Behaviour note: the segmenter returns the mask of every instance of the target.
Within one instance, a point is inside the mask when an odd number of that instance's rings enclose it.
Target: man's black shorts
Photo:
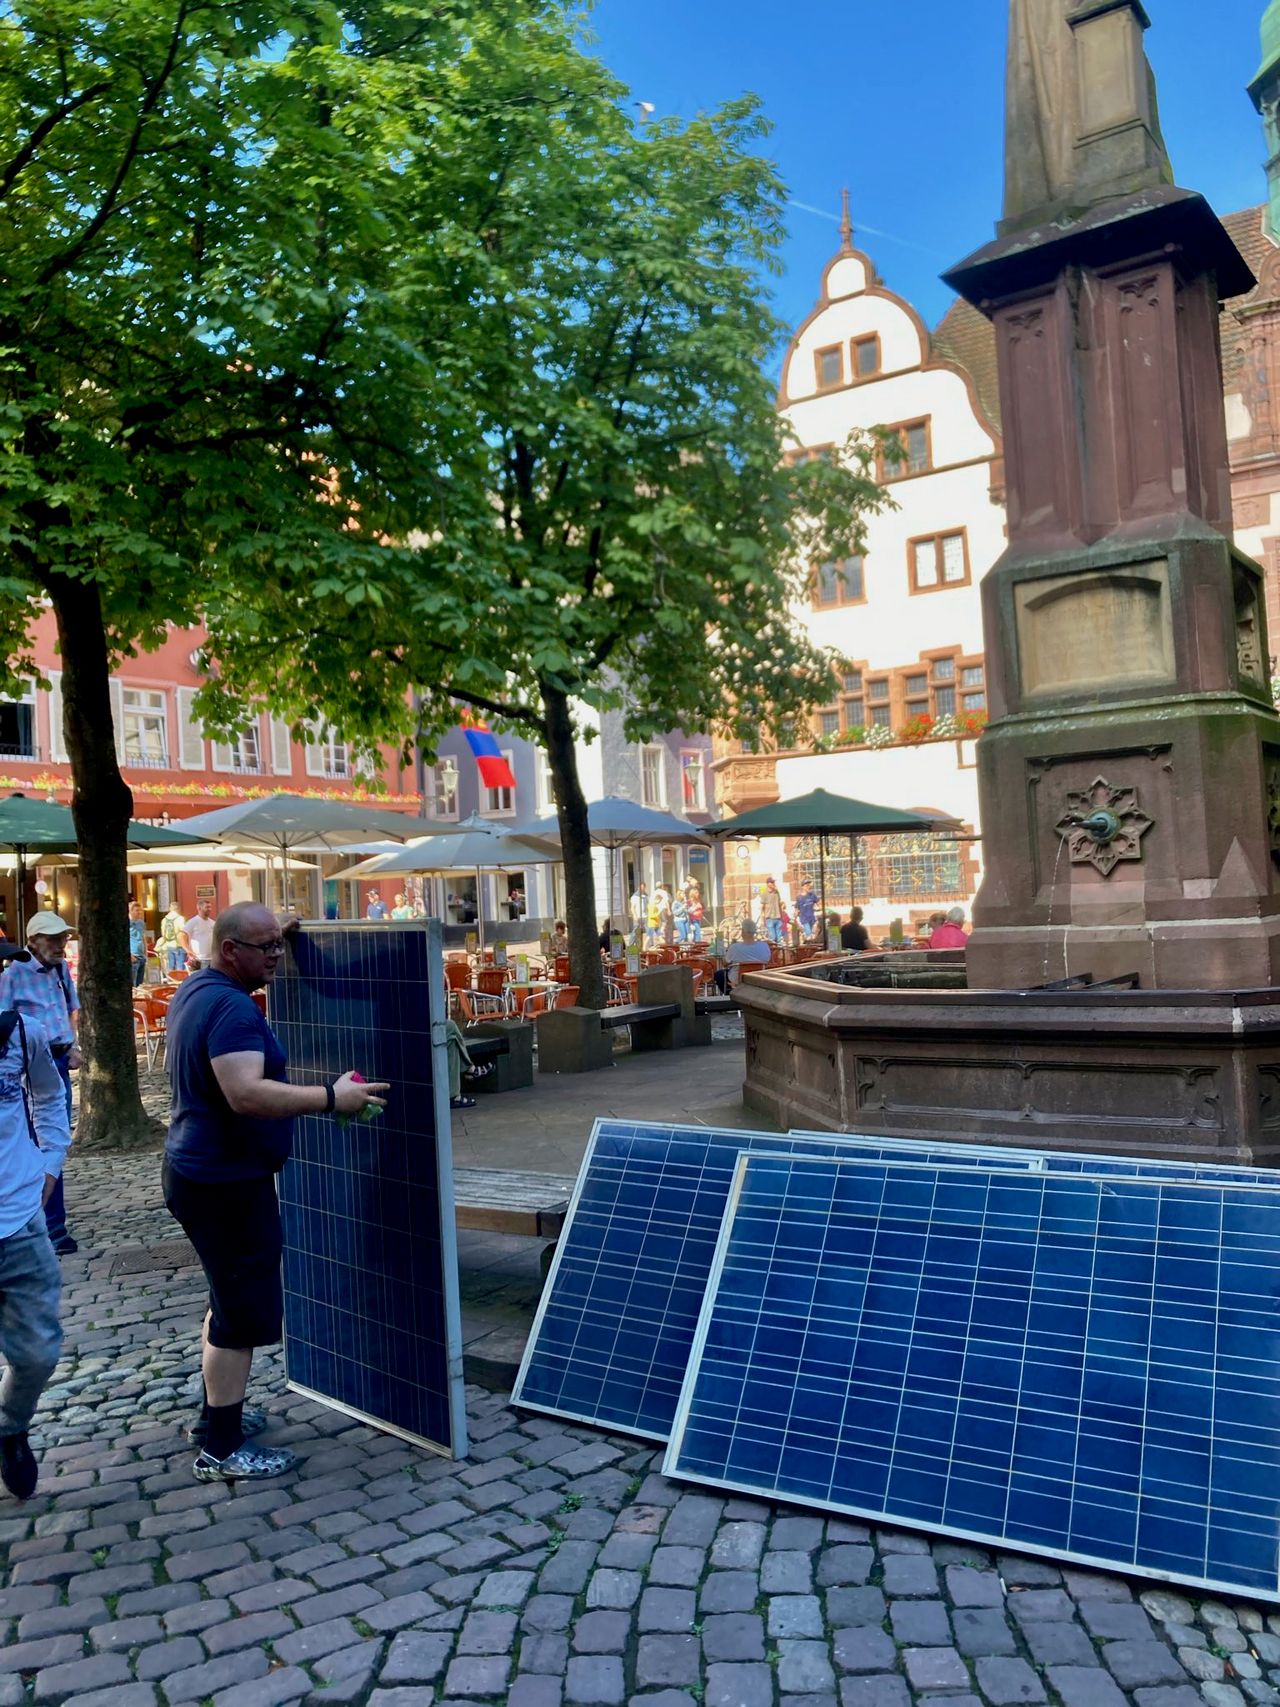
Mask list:
[[[232,1182],[204,1182],[192,1180],[173,1169],[166,1156],[161,1174],[166,1208],[181,1225],[198,1254],[209,1286],[209,1343],[225,1349],[247,1349],[276,1342],[282,1337],[283,1303],[281,1272],[282,1234],[274,1176]]]

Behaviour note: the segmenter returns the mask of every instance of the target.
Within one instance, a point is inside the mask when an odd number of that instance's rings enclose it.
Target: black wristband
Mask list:
[[[324,1112],[328,1114],[334,1111],[336,1104],[336,1098],[335,1083],[331,1082],[325,1086],[326,1098],[326,1102]]]

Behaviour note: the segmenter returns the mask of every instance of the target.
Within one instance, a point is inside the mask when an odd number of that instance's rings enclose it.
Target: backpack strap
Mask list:
[[[6,1051],[16,1028],[19,1037],[22,1059],[20,1082],[25,1119],[30,1140],[39,1148],[39,1142],[35,1127],[31,1104],[28,1041],[24,1022],[19,1010],[11,1009],[0,1012],[0,1056]]]

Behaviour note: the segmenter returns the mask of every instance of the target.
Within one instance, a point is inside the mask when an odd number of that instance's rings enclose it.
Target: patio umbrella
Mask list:
[[[608,850],[610,857],[610,913],[613,917],[616,897],[616,851],[623,847],[645,845],[707,845],[706,829],[665,811],[646,807],[623,797],[611,796],[587,803],[590,844]],[[560,847],[559,819],[553,814],[515,829],[514,834]]]
[[[319,848],[330,851],[377,836],[401,842],[411,834],[422,834],[422,821],[413,816],[350,801],[276,793],[198,815],[183,822],[198,840],[214,840],[238,848],[267,850],[280,856],[284,875],[284,895],[288,897],[289,854],[293,850]]]
[[[707,827],[707,834],[715,838],[817,836],[819,843],[820,906],[825,940],[826,924],[825,857],[828,835],[848,836],[852,877],[854,838],[872,835],[936,833],[941,830],[959,831],[960,825],[955,818],[918,813],[870,803],[816,789],[805,795],[760,807]]]
[[[459,870],[475,871],[477,885],[477,919],[479,947],[483,947],[484,933],[483,908],[480,904],[481,871],[555,862],[559,856],[556,850],[534,842],[477,814],[448,827],[458,832],[444,839],[428,836],[374,856],[335,874],[337,880],[361,880],[378,876],[427,875]]]
[[[30,854],[73,854],[78,846],[72,812],[69,806],[37,800],[18,792],[0,800],[0,847],[9,848],[16,856],[16,885],[19,940],[24,936],[26,923],[24,890],[26,861]],[[127,845],[132,848],[160,848],[188,845],[201,839],[187,832],[130,820],[126,832]]]

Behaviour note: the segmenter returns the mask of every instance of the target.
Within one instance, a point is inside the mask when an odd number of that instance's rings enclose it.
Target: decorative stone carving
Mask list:
[[[1087,788],[1067,792],[1065,811],[1054,828],[1066,842],[1071,864],[1090,864],[1107,877],[1118,863],[1143,859],[1141,840],[1154,822],[1140,809],[1137,788],[1128,786],[1114,786],[1100,776]]]
[[[1280,754],[1267,752],[1265,770],[1267,821],[1271,858],[1275,865],[1280,866]]]

